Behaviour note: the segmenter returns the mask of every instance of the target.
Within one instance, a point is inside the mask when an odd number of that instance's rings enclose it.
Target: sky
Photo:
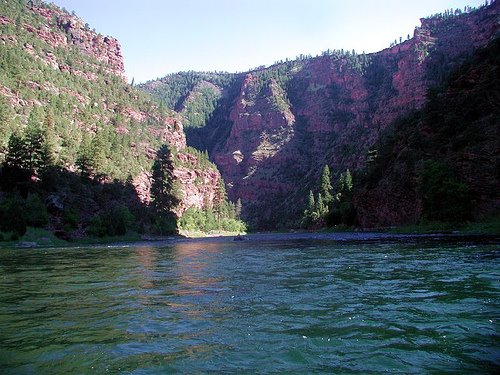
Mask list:
[[[419,18],[452,9],[462,8],[467,5],[474,7],[484,4],[484,0],[49,0],[55,4],[75,13],[99,33],[117,38],[122,48],[126,74],[129,81],[141,82],[162,77],[168,74],[186,70],[242,72],[263,65],[268,66],[279,60],[292,59],[301,54],[314,56],[328,49],[341,49],[366,53],[380,51],[401,37],[413,36],[414,27],[420,26]]]

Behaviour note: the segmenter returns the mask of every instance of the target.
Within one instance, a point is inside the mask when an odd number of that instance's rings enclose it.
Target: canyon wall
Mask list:
[[[0,42],[2,65],[0,76],[0,100],[6,105],[5,110],[7,119],[0,130],[0,160],[2,162],[10,135],[23,130],[36,112],[41,124],[49,124],[55,164],[73,172],[79,171],[78,160],[86,140],[100,157],[99,162],[94,165],[91,172],[104,182],[131,179],[141,203],[149,204],[150,170],[157,151],[162,144],[168,144],[179,159],[186,159],[176,167],[175,174],[179,180],[181,202],[175,213],[180,215],[191,206],[199,208],[211,207],[220,194],[220,174],[215,166],[202,166],[197,157],[186,146],[186,139],[183,127],[183,117],[174,111],[163,109],[148,96],[126,83],[123,57],[119,42],[113,37],[100,35],[80,18],[54,5],[35,1],[26,3],[7,1],[0,3]]]
[[[429,89],[442,83],[454,66],[458,66],[479,47],[483,47],[498,35],[499,4],[495,2],[489,6],[463,14],[445,14],[423,19],[410,39],[373,54],[359,54],[341,51],[328,52],[321,56],[288,61],[242,74],[229,85],[220,87],[223,97],[203,128],[188,131],[188,144],[207,149],[226,181],[228,194],[233,201],[242,199],[245,217],[257,227],[269,228],[296,225],[303,209],[308,191],[316,189],[322,167],[328,163],[335,179],[345,169],[360,170],[366,166],[369,151],[376,154],[377,150],[372,149],[377,140],[396,119],[418,110],[424,106]],[[409,207],[381,211],[379,219],[365,221],[367,225],[401,224],[414,221],[419,211]],[[370,196],[369,200],[381,200],[380,196]]]

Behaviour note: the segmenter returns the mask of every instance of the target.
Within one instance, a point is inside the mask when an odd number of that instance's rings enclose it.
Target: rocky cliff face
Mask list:
[[[123,58],[120,45],[116,39],[96,33],[83,20],[53,5],[40,2],[23,3],[9,0],[0,3],[0,116],[2,123],[0,130],[0,161],[2,163],[10,134],[23,131],[29,121],[37,121],[49,131],[56,165],[71,171],[79,170],[77,161],[87,141],[94,154],[100,155],[89,168],[103,181],[131,179],[142,203],[149,202],[150,171],[153,160],[160,145],[169,144],[185,162],[176,167],[175,175],[179,178],[182,200],[177,213],[181,213],[191,206],[210,207],[220,192],[220,173],[213,167],[201,169],[196,156],[187,149],[182,117],[174,111],[161,109],[150,97],[125,83]]]
[[[193,207],[201,210],[214,208],[218,204],[226,199],[223,189],[224,183],[220,174],[217,168],[209,163],[202,161],[196,153],[188,149],[177,151],[174,157],[175,161],[174,166],[174,174],[176,181],[180,202],[174,211],[179,218],[189,208]],[[151,184],[151,172],[144,171],[134,178],[132,182],[141,203],[149,205],[151,198],[150,192]]]
[[[33,5],[30,10],[39,15],[45,19],[45,24],[35,27],[28,24],[22,25],[29,31],[35,34],[42,40],[53,47],[63,47],[74,46],[81,52],[104,64],[104,68],[106,72],[112,73],[124,78],[124,68],[123,59],[120,46],[117,40],[113,37],[101,35],[90,29],[89,25],[75,15],[69,14],[56,7],[38,6]],[[68,67],[62,64],[63,69]]]
[[[176,209],[176,214],[180,217],[188,208],[193,207],[200,209],[214,208],[217,203],[224,201],[225,197],[221,185],[223,186],[222,178],[217,168],[207,165],[203,166],[198,156],[185,152],[179,152],[176,157],[180,163],[174,170],[174,174],[181,186],[181,203]]]
[[[497,169],[500,164],[500,140],[497,135],[500,129],[500,108],[496,99],[500,97],[500,65],[498,59],[500,52],[500,39],[496,38],[485,47],[477,50],[466,62],[455,69],[444,85],[434,89],[423,108],[400,119],[374,147],[380,151],[363,174],[354,197],[360,223],[363,227],[386,226],[416,222],[422,219],[434,219],[439,216],[436,211],[441,210],[440,215],[446,213],[448,220],[489,218],[500,213],[500,197],[498,189],[500,176]],[[435,191],[439,191],[439,199],[430,206],[425,203],[429,198],[428,182],[421,176],[429,175],[429,165],[434,167]],[[437,180],[437,169],[452,177],[453,183]],[[446,208],[440,207],[439,202],[446,202]],[[457,193],[456,186],[461,186],[461,193]]]
[[[192,139],[205,138],[205,145],[228,184],[228,195],[233,200],[241,198],[246,216],[255,226],[272,227],[277,223],[289,225],[295,222],[302,210],[307,191],[315,188],[322,166],[328,164],[336,176],[347,169],[355,170],[365,167],[368,151],[388,126],[398,118],[424,105],[429,87],[440,84],[450,69],[479,47],[486,45],[498,32],[499,5],[495,3],[467,14],[421,19],[421,26],[416,28],[413,38],[374,54],[358,55],[338,51],[314,58],[284,63],[242,75],[239,84],[232,97],[226,99],[224,113],[217,112]],[[413,215],[387,213],[387,222],[411,221]]]

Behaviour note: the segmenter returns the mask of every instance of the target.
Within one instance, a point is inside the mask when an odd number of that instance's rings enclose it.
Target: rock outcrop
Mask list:
[[[223,182],[220,173],[215,166],[202,166],[198,157],[187,152],[178,152],[176,158],[180,161],[180,165],[174,169],[174,175],[181,186],[180,197],[181,201],[174,212],[180,217],[188,208],[192,207],[200,209],[209,209],[214,208],[216,204],[222,202],[225,198],[221,185],[223,186]]]
[[[203,163],[198,156],[186,150],[180,150],[175,155],[176,162],[174,166],[174,174],[178,191],[178,195],[180,202],[174,211],[179,218],[186,210],[192,207],[202,210],[214,208],[218,203],[222,202],[226,199],[223,187],[224,183],[220,174],[217,168],[207,162]],[[152,181],[150,172],[143,172],[134,178],[132,182],[140,202],[149,206],[151,199],[150,190]]]
[[[57,7],[37,6],[32,6],[31,10],[46,19],[46,24],[42,26],[37,27],[27,24],[23,25],[27,30],[35,34],[41,39],[54,48],[60,46],[65,47],[69,45],[75,46],[83,53],[94,58],[94,59],[103,64],[102,66],[105,71],[112,73],[124,78],[124,67],[123,58],[120,45],[115,38],[101,35],[90,29],[89,25],[75,15],[70,14]]]

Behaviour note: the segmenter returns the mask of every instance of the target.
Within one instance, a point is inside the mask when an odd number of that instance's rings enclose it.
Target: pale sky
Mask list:
[[[279,60],[292,59],[301,54],[314,56],[328,49],[340,49],[373,52],[381,50],[400,37],[412,36],[415,27],[420,25],[419,18],[450,9],[462,8],[466,5],[474,7],[484,4],[484,0],[51,0],[56,4],[75,13],[99,33],[117,38],[121,44],[127,78],[137,83],[162,77],[170,73],[189,70],[202,71],[245,71],[261,65],[270,65]]]

